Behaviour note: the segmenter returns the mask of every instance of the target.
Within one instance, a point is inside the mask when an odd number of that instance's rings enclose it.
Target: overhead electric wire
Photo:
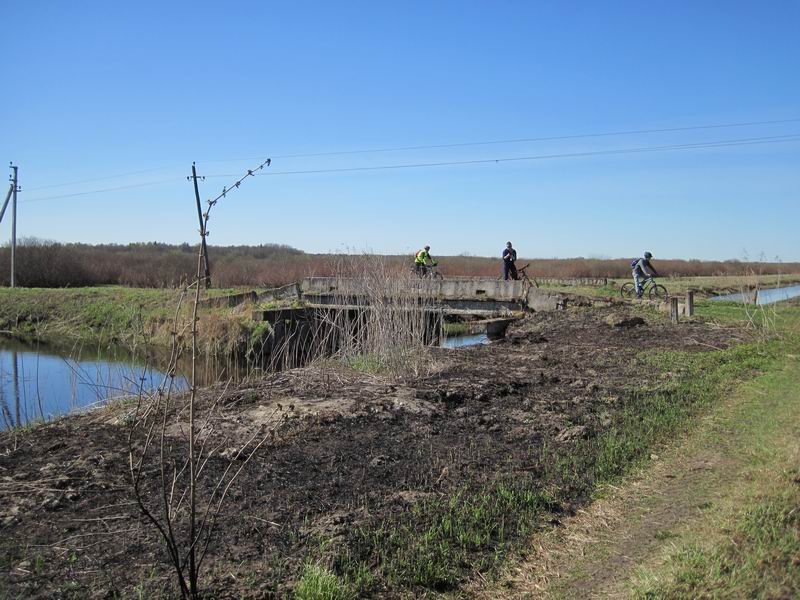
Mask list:
[[[651,152],[718,148],[723,147],[778,143],[800,141],[800,132],[776,136],[770,136],[722,140],[684,144],[678,144],[576,152],[482,159],[414,163],[321,169],[312,169],[285,171],[269,171],[262,174],[268,176],[368,171],[434,167],[515,162],[567,158],[576,158],[596,156],[630,154]],[[99,193],[142,187],[164,183],[180,181],[177,178],[74,193],[55,196],[26,199],[26,202],[31,202],[75,197]],[[238,176],[238,174],[205,175],[205,179]],[[226,187],[222,194],[231,189]]]
[[[275,155],[270,155],[273,159],[286,158],[299,158],[344,155],[391,152],[413,150],[450,148],[489,145],[546,141],[553,141],[631,135],[663,133],[727,128],[800,122],[800,117],[790,119],[757,121],[665,128],[614,131],[539,137],[517,138],[494,140],[428,145],[420,145],[324,152]],[[203,161],[208,163],[221,162],[232,162],[248,160],[256,160],[261,157],[247,157],[243,158]]]
[[[121,174],[105,176],[81,180],[48,185],[31,188],[25,188],[28,192],[67,186],[93,182],[111,179],[116,179],[140,174],[166,170],[172,167],[160,167],[128,172]]]
[[[568,140],[631,135],[639,135],[741,127],[782,124],[800,122],[800,118],[755,121],[662,128],[613,131],[538,137],[517,138],[441,144],[404,146],[321,152],[286,154],[264,154],[274,159],[285,158],[299,158],[393,152],[399,151],[452,148],[532,142]],[[150,172],[166,170],[172,167],[159,167],[100,177],[28,188],[27,191],[35,191],[125,177]],[[261,160],[262,156],[230,159],[214,159],[201,161],[205,163],[217,163]]]
[[[40,201],[57,199],[70,198],[93,194],[114,191],[119,191],[129,189],[138,188],[166,183],[181,181],[181,178],[176,177],[157,181],[145,182],[95,190],[86,191],[60,195],[26,199],[22,200],[26,203]]]
[[[606,155],[663,151],[696,149],[783,142],[800,141],[800,133],[758,138],[747,138],[688,144],[644,147],[577,152],[514,157],[506,157],[487,159],[476,159],[457,161],[449,161],[356,167],[351,167],[286,171],[272,171],[264,174],[268,176],[327,173],[417,168],[510,162],[565,158],[571,158]],[[208,178],[223,177],[230,177],[230,174],[205,176]]]

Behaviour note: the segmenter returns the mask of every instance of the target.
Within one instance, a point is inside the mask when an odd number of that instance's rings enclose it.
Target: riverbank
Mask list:
[[[183,296],[179,290],[111,287],[47,289],[39,288],[0,289],[0,330],[4,335],[22,340],[53,344],[62,347],[80,344],[99,346],[119,345],[134,351],[149,346],[167,349],[172,345],[172,331],[179,330],[191,320],[192,295]],[[203,307],[199,330],[201,350],[206,354],[231,353],[246,348],[255,326],[248,311],[225,308]],[[232,294],[240,290],[224,289],[203,290],[203,297],[210,298]]]
[[[0,288],[0,334],[22,340],[68,346],[77,342],[101,346],[117,344],[133,350],[146,345],[170,348],[177,315],[179,325],[190,321],[192,296],[182,297],[180,290],[109,286],[80,288]],[[258,326],[250,317],[251,303],[230,307],[205,303],[201,310],[199,333],[203,352],[209,354],[241,352],[246,348]],[[727,276],[694,278],[658,279],[671,294],[680,295],[691,289],[696,290],[699,297],[763,287],[772,287],[800,282],[800,277],[767,275],[759,277],[737,277]],[[619,285],[628,280],[610,280],[605,287],[558,286],[551,288],[584,295],[619,297]],[[203,289],[202,298],[212,299],[252,290],[248,289]]]
[[[325,585],[337,599],[354,596],[399,597],[458,589],[478,573],[487,579],[529,547],[531,532],[546,531],[590,504],[594,490],[644,460],[742,380],[775,368],[782,349],[743,326],[695,319],[674,326],[647,308],[614,306],[534,314],[512,327],[503,342],[456,350],[431,349],[429,373],[396,381],[352,370],[330,361],[227,389],[213,388],[201,393],[198,418],[212,417],[209,448],[223,443],[226,432],[245,440],[265,425],[276,430],[248,460],[223,507],[201,583],[216,598],[255,598],[300,593]],[[2,587],[27,597],[50,597],[70,588],[78,598],[113,593],[167,598],[174,588],[161,541],[131,502],[126,444],[130,405],[125,404],[21,432],[0,434],[4,527]],[[209,458],[200,485],[207,490],[228,466],[227,450]],[[181,425],[168,429],[170,451],[178,457],[184,444]],[[148,501],[158,501],[156,480],[146,486]]]

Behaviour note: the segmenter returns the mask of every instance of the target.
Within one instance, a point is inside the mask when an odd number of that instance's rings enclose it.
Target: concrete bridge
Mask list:
[[[456,314],[460,312],[489,315],[502,311],[551,311],[565,308],[568,302],[568,295],[536,288],[519,281],[507,281],[483,278],[455,278],[444,280],[412,280],[407,287],[394,287],[392,293],[415,296],[439,306],[446,312]],[[364,296],[364,283],[360,280],[345,278],[309,277],[297,284],[297,296],[307,303],[320,305],[339,304],[348,299],[356,301]]]
[[[400,282],[396,285],[387,284],[385,295],[397,295],[416,297],[429,302],[447,313],[454,314],[464,313],[479,316],[492,316],[499,312],[518,311],[553,311],[563,309],[569,304],[583,304],[579,296],[533,287],[520,281],[505,281],[497,279],[464,277],[444,280],[412,280],[406,283]],[[347,305],[364,305],[368,295],[364,280],[348,278],[326,277],[310,277],[298,282],[270,290],[245,292],[226,296],[206,298],[202,301],[205,306],[224,307],[233,307],[247,302],[262,303],[288,301],[302,301],[305,305],[316,306]]]
[[[365,331],[371,315],[390,307],[387,314],[392,319],[407,312],[411,330],[424,337],[426,344],[437,344],[443,339],[444,323],[456,321],[471,323],[474,328],[480,327],[490,339],[502,338],[510,323],[522,317],[523,311],[552,311],[564,309],[570,304],[586,304],[592,301],[578,296],[539,289],[519,281],[504,281],[496,279],[471,278],[369,282],[359,279],[320,277],[309,277],[297,283],[261,292],[251,291],[228,296],[207,298],[203,301],[206,306],[231,307],[247,303],[253,303],[252,319],[269,324],[263,329],[260,346],[255,353],[262,362],[273,369],[303,365],[317,355],[328,355],[334,352],[343,341],[358,339]],[[275,307],[267,308],[262,305],[275,303]]]

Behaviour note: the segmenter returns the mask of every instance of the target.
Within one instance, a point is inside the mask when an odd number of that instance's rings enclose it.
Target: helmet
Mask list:
[[[430,246],[429,245],[425,245],[424,248],[426,251],[429,250],[430,250]]]
[[[649,259],[652,258],[652,254],[648,251],[644,253],[644,257],[645,259]]]
[[[506,244],[507,247],[512,247],[512,244],[509,240]]]

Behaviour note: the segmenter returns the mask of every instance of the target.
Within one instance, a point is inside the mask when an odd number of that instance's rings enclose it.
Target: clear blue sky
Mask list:
[[[274,157],[266,175],[248,181],[215,208],[210,226],[212,244],[286,243],[308,251],[369,250],[388,253],[411,252],[427,242],[435,254],[497,255],[509,238],[525,257],[631,257],[648,248],[658,258],[759,258],[800,261],[800,137],[777,143],[418,168],[303,174],[281,172],[567,154],[800,134],[800,121],[737,127],[325,156],[290,157],[286,155],[800,119],[800,3],[794,1],[466,2],[43,2],[2,2],[4,74],[0,97],[0,160],[20,165],[19,236],[92,243],[144,241],[194,242],[197,228],[193,192],[185,178],[194,159],[205,179],[200,192],[206,199],[262,158]],[[8,243],[10,217],[0,225],[0,239]]]

